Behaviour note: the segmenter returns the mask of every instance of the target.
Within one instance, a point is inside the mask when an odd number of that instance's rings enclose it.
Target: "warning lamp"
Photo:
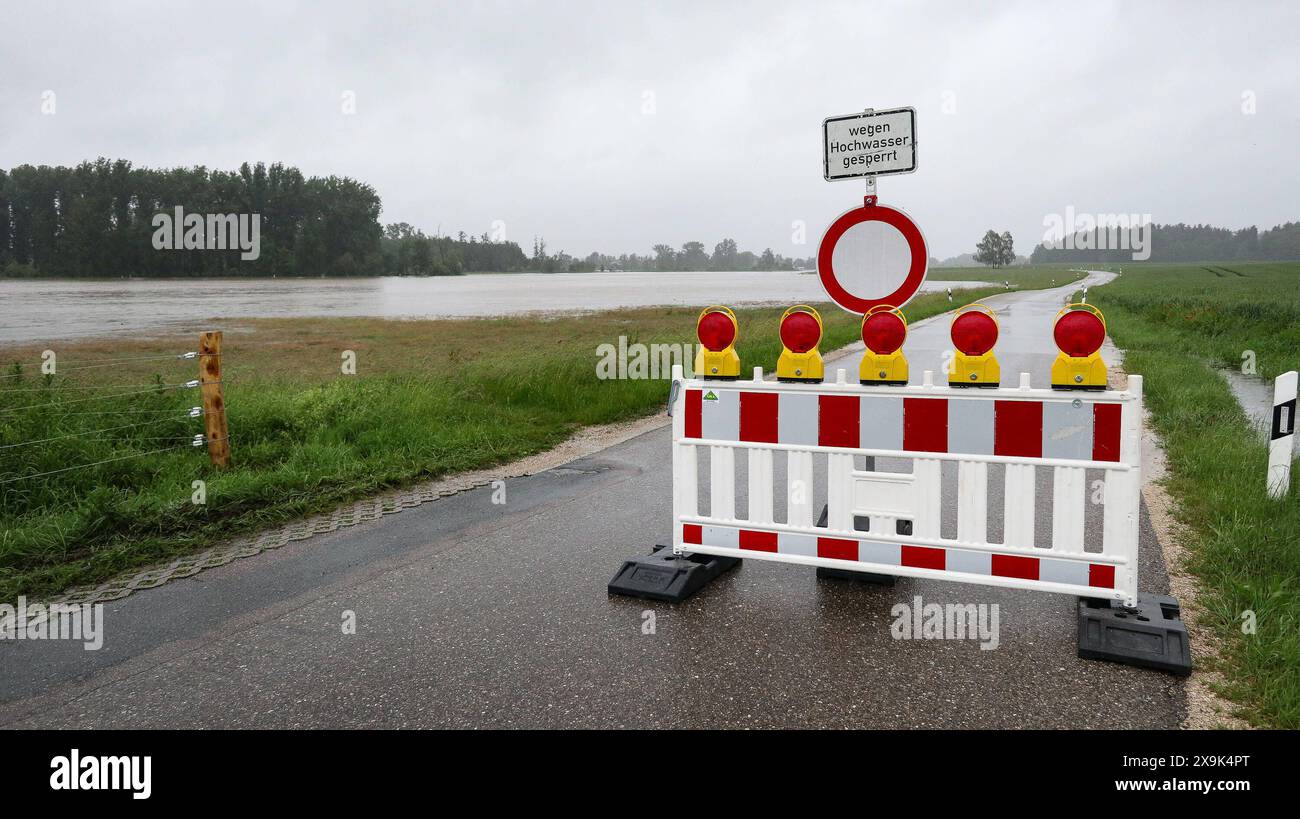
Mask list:
[[[1060,352],[1052,367],[1051,374],[1051,384],[1054,389],[1080,389],[1103,390],[1107,387],[1107,368],[1099,353],[1106,335],[1105,317],[1095,306],[1084,303],[1075,303],[1067,306],[1058,313],[1054,325],[1053,335]]]
[[[734,313],[726,306],[709,306],[702,311],[697,321],[697,336],[700,346],[695,361],[695,372],[706,379],[737,380],[740,374],[740,359],[734,347],[738,334],[738,326]]]
[[[864,385],[906,385],[909,379],[908,363],[901,350],[907,335],[907,322],[901,311],[893,306],[882,304],[872,308],[864,315],[861,330],[862,338],[866,348],[860,368],[860,383]]]
[[[1000,382],[1000,367],[992,351],[998,339],[999,327],[993,311],[983,304],[975,303],[958,309],[951,325],[950,336],[956,352],[949,374],[949,385],[953,387],[998,387]]]
[[[822,335],[823,325],[820,316],[814,308],[806,305],[797,305],[786,310],[781,319],[780,336],[784,349],[778,361],[777,374],[779,381],[809,382],[822,382],[824,374],[824,366],[818,347]]]

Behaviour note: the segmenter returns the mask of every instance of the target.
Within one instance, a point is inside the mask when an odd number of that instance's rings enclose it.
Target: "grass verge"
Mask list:
[[[1289,498],[1272,502],[1265,493],[1267,443],[1250,424],[1215,366],[1238,367],[1253,361],[1265,378],[1300,366],[1300,264],[1126,265],[1124,275],[1108,286],[1091,290],[1089,299],[1105,311],[1111,336],[1126,353],[1126,370],[1144,375],[1147,403],[1167,451],[1169,472],[1167,485],[1192,538],[1190,570],[1200,578],[1208,618],[1227,648],[1222,664],[1227,683],[1222,693],[1242,707],[1244,716],[1258,726],[1300,728],[1300,504],[1294,484]],[[1254,634],[1245,628],[1253,618]]]

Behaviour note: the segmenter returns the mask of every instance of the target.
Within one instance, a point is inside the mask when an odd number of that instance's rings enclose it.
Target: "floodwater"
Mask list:
[[[535,312],[566,313],[640,306],[776,303],[783,304],[827,300],[816,275],[782,272],[648,272],[557,274],[481,274],[453,277],[399,278],[238,279],[0,280],[0,342],[28,342],[174,330],[190,330],[212,318],[344,316],[348,317],[431,318],[496,316]],[[923,290],[983,286],[982,282],[926,281]]]
[[[1274,383],[1270,380],[1265,380],[1257,376],[1243,374],[1236,369],[1222,369],[1218,370],[1225,379],[1238,402],[1250,422],[1261,434],[1266,435],[1272,423]]]

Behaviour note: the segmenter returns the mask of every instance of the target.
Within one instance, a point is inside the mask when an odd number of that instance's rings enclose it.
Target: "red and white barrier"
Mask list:
[[[753,381],[684,380],[680,366],[674,368],[674,552],[753,558],[893,575],[935,578],[1055,592],[1136,603],[1142,377],[1130,376],[1127,391],[1077,392],[1031,389],[1024,374],[1019,388],[959,389],[935,385],[929,372],[922,386],[866,387],[847,382],[841,369],[836,383],[801,384],[764,381],[758,369]],[[1039,468],[1052,470],[1051,543],[1036,542],[1036,472]],[[989,465],[1004,465],[1003,538],[992,543],[988,535]],[[1090,469],[1103,471],[1100,550],[1085,548]],[[942,538],[943,461],[957,462],[956,537]],[[815,526],[814,455],[825,452],[827,526]],[[911,460],[911,473],[856,470],[854,455]],[[786,458],[787,520],[775,521],[774,460]],[[747,452],[748,514],[742,519],[737,516],[736,452]],[[708,515],[699,512],[699,451],[708,451]]]

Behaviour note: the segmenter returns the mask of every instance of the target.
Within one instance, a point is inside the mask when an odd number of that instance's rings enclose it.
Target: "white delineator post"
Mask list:
[[[1293,458],[1298,375],[1296,371],[1290,371],[1275,378],[1273,414],[1270,435],[1267,485],[1270,498],[1283,499],[1289,491],[1292,458]]]

